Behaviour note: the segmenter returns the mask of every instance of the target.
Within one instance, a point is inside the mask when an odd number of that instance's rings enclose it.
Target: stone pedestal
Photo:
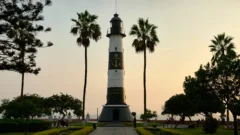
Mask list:
[[[103,105],[103,109],[98,121],[101,122],[111,122],[115,121],[126,122],[132,122],[133,120],[133,118],[128,105]]]

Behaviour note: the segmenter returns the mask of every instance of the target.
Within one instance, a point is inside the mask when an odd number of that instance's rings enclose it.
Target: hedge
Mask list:
[[[161,130],[167,132],[172,133],[176,135],[195,135],[191,133],[185,133],[184,131],[184,133],[180,131],[175,131],[177,130],[171,129],[161,128]]]
[[[74,132],[69,135],[86,135],[93,131],[94,130],[93,127],[86,127],[82,129]]]
[[[32,135],[55,135],[68,130],[68,128],[57,128],[53,129],[47,130],[40,132],[35,133]]]
[[[129,127],[133,127],[134,126],[133,122],[124,122],[125,125]]]
[[[0,121],[0,133],[4,133],[17,132],[24,132],[25,128],[28,132],[36,132],[46,130],[51,128],[51,122],[40,120],[28,120],[26,125],[25,120],[19,119],[3,119],[1,120]]]
[[[76,130],[83,129],[83,127],[67,127],[63,128],[58,128],[47,130],[40,132],[35,133],[32,135],[56,135],[62,133],[60,132],[64,132],[70,130]]]
[[[161,133],[159,134],[166,135],[194,135],[190,133],[184,133],[180,131],[177,131],[173,129],[160,128],[162,129],[158,128],[154,128],[146,127],[148,128],[139,127],[138,126],[137,131],[140,135],[152,135],[155,133],[153,132],[158,132],[158,134]],[[153,133],[150,132],[152,131]]]
[[[142,127],[137,127],[136,129],[139,134],[142,135],[154,135],[149,131],[147,130]]]

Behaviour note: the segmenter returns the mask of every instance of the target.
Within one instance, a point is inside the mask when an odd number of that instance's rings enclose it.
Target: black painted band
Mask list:
[[[124,88],[122,87],[110,87],[109,89],[108,87],[107,96],[107,104],[125,104],[125,97]]]
[[[123,56],[122,52],[109,52],[109,65],[108,69],[124,69],[123,60]]]

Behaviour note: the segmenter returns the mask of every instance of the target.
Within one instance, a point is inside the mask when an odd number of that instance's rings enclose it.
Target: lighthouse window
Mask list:
[[[115,51],[117,51],[117,47],[115,47]]]

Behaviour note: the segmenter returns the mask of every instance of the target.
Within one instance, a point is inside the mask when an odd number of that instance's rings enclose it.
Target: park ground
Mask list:
[[[146,128],[144,127],[145,130],[151,131],[152,135],[233,135],[233,130],[228,130],[223,128],[225,127],[221,126],[220,126],[215,134],[205,134],[202,129],[202,127],[192,128],[194,129],[184,128],[177,128],[179,129],[171,128],[162,128],[163,126],[163,124],[156,122],[149,122],[148,125],[150,125]],[[107,123],[98,123],[97,127],[98,128],[94,130],[88,135],[95,135],[105,133],[105,135],[111,134],[112,135],[122,135],[126,133],[129,135],[137,135],[137,133],[132,124],[133,123],[120,123],[124,126],[117,127],[115,123],[115,127],[111,127],[111,124]],[[24,135],[24,133],[1,133],[0,135]],[[81,125],[82,127],[81,122],[75,122],[70,125],[73,126],[80,127]],[[84,125],[87,127],[93,127],[93,123],[92,122],[88,122]],[[137,128],[143,128],[143,123],[137,123]],[[157,128],[153,128],[153,124],[157,126]],[[28,135],[32,135],[35,133],[28,133]],[[68,135],[68,133],[64,133],[64,135]],[[162,134],[165,133],[167,134]]]

